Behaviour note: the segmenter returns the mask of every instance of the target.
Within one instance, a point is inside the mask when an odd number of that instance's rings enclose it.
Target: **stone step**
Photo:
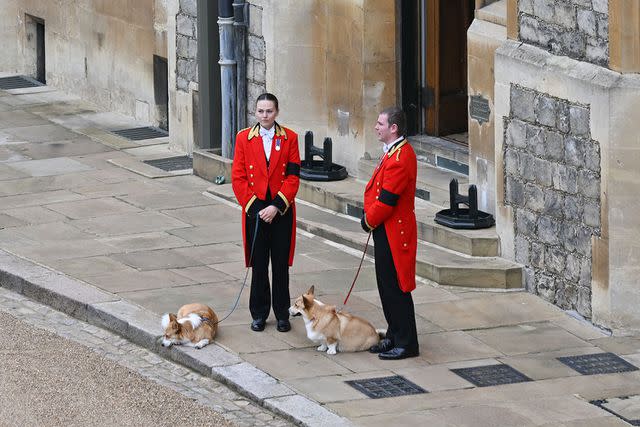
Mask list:
[[[499,256],[499,241],[494,227],[480,230],[458,230],[438,225],[434,220],[435,215],[442,207],[416,197],[416,214],[418,225],[418,239],[471,256]],[[301,180],[298,198],[332,211],[353,216],[360,219],[362,211],[362,200],[365,183],[349,176],[346,180],[327,182],[315,182]],[[217,175],[225,176],[226,182],[230,182],[231,160],[223,158],[209,151],[196,150],[194,154],[194,161],[193,166],[195,174],[209,181],[214,181]]]
[[[434,166],[446,169],[469,176],[468,157],[468,146],[461,141],[466,141],[466,135],[453,135],[447,138],[436,137],[427,135],[418,135],[407,137],[417,154],[418,160]]]
[[[480,257],[466,256],[460,253],[445,249],[419,239],[416,266],[416,275],[432,280],[442,285],[505,289],[522,287],[522,269],[520,265],[498,257]],[[363,232],[358,219],[353,217],[335,212],[301,200],[297,205],[297,224],[299,228],[313,234],[358,250],[363,249],[367,239],[367,234]],[[217,196],[230,201],[236,202],[230,185],[211,186],[207,191]],[[373,254],[373,242],[369,241],[368,254]]]

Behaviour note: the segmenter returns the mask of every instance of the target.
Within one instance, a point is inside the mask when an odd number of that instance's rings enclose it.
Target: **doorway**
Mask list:
[[[169,127],[168,102],[169,102],[168,75],[168,64],[167,59],[153,54],[154,95],[154,101],[156,106],[158,125],[161,129],[168,131]]]
[[[466,33],[474,18],[475,0],[401,0],[401,38],[402,42],[401,79],[402,103],[408,117],[409,131],[436,136],[443,136],[467,132],[467,40]]]
[[[31,15],[26,15],[25,24],[25,33],[26,37],[25,50],[26,67],[29,75],[41,83],[46,84],[46,72],[45,41],[45,20]]]

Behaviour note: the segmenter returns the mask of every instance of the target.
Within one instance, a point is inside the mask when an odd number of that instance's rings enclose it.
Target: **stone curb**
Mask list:
[[[200,350],[187,347],[164,348],[159,344],[160,319],[158,315],[117,296],[8,252],[0,249],[0,286],[13,291],[78,319],[111,331],[138,345],[155,352],[164,357],[223,383],[252,400],[291,421],[301,426],[341,426],[352,425],[348,420],[335,414],[317,403],[301,395],[268,374],[214,343]]]

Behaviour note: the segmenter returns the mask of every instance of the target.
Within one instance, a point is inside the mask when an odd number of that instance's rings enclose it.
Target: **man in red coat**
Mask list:
[[[386,337],[369,350],[373,353],[377,353],[380,359],[395,360],[418,356],[419,352],[414,308],[411,292],[416,287],[415,274],[417,243],[417,227],[414,208],[416,187],[417,169],[416,154],[404,136],[406,132],[406,117],[403,111],[396,107],[390,107],[380,112],[375,129],[379,139],[383,144],[383,154],[381,159],[365,189],[364,198],[364,213],[361,223],[364,230],[373,233],[375,252],[375,266],[377,283],[383,310],[388,326]]]

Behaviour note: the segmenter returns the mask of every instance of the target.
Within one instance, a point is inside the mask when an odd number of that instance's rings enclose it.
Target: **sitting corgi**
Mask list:
[[[169,347],[172,345],[186,345],[201,349],[212,341],[217,331],[218,318],[214,311],[209,307],[203,304],[197,303],[183,305],[178,311],[177,315],[172,313],[164,314],[162,318],[162,326],[164,330],[164,335],[162,341],[163,347]]]
[[[333,356],[337,352],[351,352],[368,350],[372,346],[379,343],[380,339],[384,337],[385,331],[377,330],[365,319],[343,312],[338,312],[335,306],[326,305],[314,298],[314,285],[306,293],[297,298],[295,302],[289,309],[289,313],[293,316],[301,315],[304,320],[308,339],[320,344],[317,351],[325,351]]]

